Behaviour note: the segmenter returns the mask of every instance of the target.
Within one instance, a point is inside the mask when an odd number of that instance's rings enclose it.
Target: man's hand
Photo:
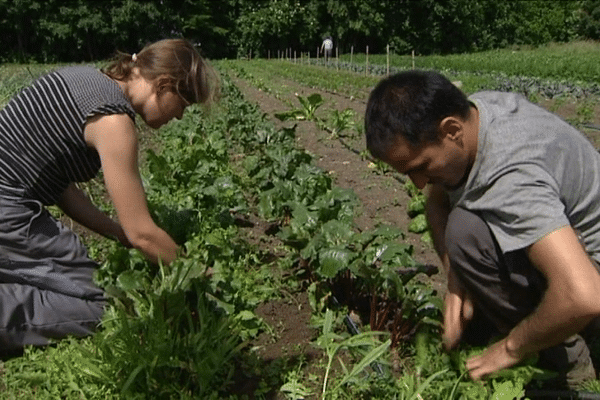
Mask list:
[[[507,344],[507,339],[504,339],[495,343],[485,350],[482,354],[469,358],[465,364],[470,376],[474,380],[478,380],[487,376],[490,374],[512,366],[517,364],[525,358],[525,355],[520,355],[510,351]]]
[[[452,268],[448,268],[448,291],[445,297],[444,324],[443,342],[446,349],[452,349],[457,345],[467,324],[473,318],[473,304],[468,294],[461,286]]]
[[[530,355],[563,342],[569,337],[579,332],[594,318],[600,315],[600,301],[597,296],[600,291],[600,276],[594,265],[581,245],[574,230],[568,225],[547,235],[529,247],[527,253],[533,265],[545,275],[547,288],[540,303],[532,313],[516,325],[504,339],[492,345],[480,355],[471,358],[465,363],[470,375],[474,379],[480,379],[492,373],[515,365]]]

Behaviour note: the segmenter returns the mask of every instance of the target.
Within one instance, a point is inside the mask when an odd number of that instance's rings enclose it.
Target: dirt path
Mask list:
[[[406,207],[410,199],[405,190],[400,175],[378,173],[370,166],[371,162],[360,154],[364,149],[364,137],[342,137],[343,142],[331,136],[329,132],[319,129],[313,121],[279,121],[273,114],[290,110],[290,105],[300,106],[294,94],[305,97],[315,93],[320,93],[326,102],[317,114],[323,118],[332,108],[341,111],[350,108],[355,111],[361,122],[366,103],[364,99],[349,98],[333,93],[321,91],[274,77],[277,83],[286,90],[276,93],[270,93],[257,89],[245,80],[232,78],[249,102],[256,103],[276,126],[291,126],[297,123],[296,134],[298,145],[314,156],[315,164],[334,177],[334,184],[340,187],[353,189],[362,204],[355,217],[357,229],[369,230],[382,223],[398,227],[406,234],[405,241],[414,247],[414,258],[418,263],[439,265],[439,261],[431,245],[422,242],[420,235],[408,232],[407,227],[411,220],[408,216]],[[295,359],[302,357],[306,359],[305,364],[308,369],[318,366],[323,354],[310,344],[318,334],[310,325],[311,310],[306,293],[298,293],[289,298],[267,302],[254,310],[273,331],[262,333],[252,344],[263,361],[272,365],[281,359]],[[445,289],[445,278],[441,273],[432,277],[432,285],[441,294]],[[250,394],[251,387],[243,391]],[[276,399],[282,398],[277,394]]]
[[[421,241],[421,235],[408,232],[407,228],[410,221],[406,207],[410,199],[403,186],[402,177],[396,174],[382,174],[372,170],[371,161],[360,155],[364,148],[364,138],[360,137],[353,138],[342,137],[343,142],[335,138],[331,138],[329,132],[319,129],[313,121],[293,121],[281,122],[273,115],[290,109],[289,104],[299,104],[294,94],[286,96],[281,94],[273,95],[257,89],[244,80],[234,79],[236,84],[244,94],[247,101],[258,104],[262,111],[268,115],[274,124],[289,126],[297,124],[296,134],[299,146],[315,156],[315,164],[334,177],[335,184],[340,187],[353,189],[361,201],[362,207],[357,214],[355,221],[359,229],[368,230],[382,223],[388,224],[401,228],[406,234],[405,241],[414,247],[414,257],[417,262],[435,265],[439,265],[439,259],[430,245]],[[326,109],[336,109],[340,111],[350,108],[360,116],[364,115],[365,101],[354,99],[302,86],[294,82],[286,81],[281,84],[286,85],[289,93],[296,93],[304,97],[317,92],[326,100],[320,113],[327,113]],[[442,289],[440,283],[444,277],[438,277],[434,280],[437,289]]]

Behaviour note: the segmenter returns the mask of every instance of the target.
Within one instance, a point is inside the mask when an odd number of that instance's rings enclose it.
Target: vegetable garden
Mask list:
[[[467,379],[463,360],[478,349],[465,347],[450,353],[442,352],[440,339],[443,281],[431,244],[423,214],[424,197],[408,180],[375,161],[364,151],[362,113],[370,89],[381,77],[352,64],[309,65],[289,60],[224,60],[215,63],[222,76],[222,100],[209,112],[191,107],[183,118],[154,133],[141,128],[143,177],[151,210],[157,222],[185,247],[185,255],[168,267],[149,264],[134,250],[128,250],[79,229],[93,257],[101,263],[96,279],[112,300],[98,333],[90,338],[64,340],[44,349],[27,348],[22,356],[8,357],[0,364],[0,389],[11,399],[408,399],[491,399],[536,398],[535,384],[525,393],[526,384],[548,375],[528,362],[478,383]],[[565,66],[591,68],[589,64],[566,63],[561,75],[519,72],[464,71],[464,60],[453,55],[440,69],[468,93],[484,89],[518,90],[583,129],[595,143],[597,132],[595,82],[583,71],[570,70]],[[0,106],[31,79],[53,66],[0,66]],[[100,178],[84,185],[91,197],[109,213]],[[594,380],[585,390],[600,393],[600,382]],[[542,63],[547,54],[541,50],[532,54]]]

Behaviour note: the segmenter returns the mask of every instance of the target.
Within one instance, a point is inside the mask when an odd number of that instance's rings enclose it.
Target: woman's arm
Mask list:
[[[130,117],[124,114],[97,116],[89,120],[84,131],[86,142],[97,150],[100,157],[106,186],[110,197],[114,204],[121,225],[127,237],[133,246],[145,254],[151,261],[169,264],[176,258],[179,249],[177,245],[169,235],[155,224],[148,209],[144,190],[138,167],[138,143],[134,124]]]
[[[106,237],[120,241],[124,246],[128,247],[132,246],[125,234],[120,224],[113,220],[94,205],[85,193],[72,183],[67,188],[62,194],[57,204],[70,218],[91,230],[100,234]]]

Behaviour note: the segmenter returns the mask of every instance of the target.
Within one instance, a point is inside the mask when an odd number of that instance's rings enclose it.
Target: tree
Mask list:
[[[205,55],[210,58],[214,58],[225,57],[231,54],[235,54],[230,39],[233,26],[232,16],[234,12],[234,4],[230,1],[192,0],[186,0],[180,8],[179,23],[183,36],[199,45]],[[176,0],[177,4],[181,1]]]
[[[327,26],[343,51],[349,51],[351,46],[363,48],[369,45],[371,50],[376,52],[383,51],[387,42],[388,33],[386,30],[385,10],[389,9],[390,1],[339,0],[327,0],[324,18],[323,25]]]
[[[183,36],[200,45],[206,57],[213,58],[252,54],[262,56],[289,48],[299,51],[316,51],[326,35],[331,35],[341,52],[348,52],[352,45],[359,53],[368,45],[371,53],[384,53],[386,45],[391,45],[394,52],[408,54],[412,49],[421,54],[465,52],[505,47],[511,45],[538,45],[554,41],[567,41],[579,37],[600,40],[600,0],[516,0],[512,1],[480,0],[255,0],[0,0],[0,60],[21,61],[75,61],[105,59],[116,50],[135,52],[148,43],[162,38]]]
[[[105,45],[110,29],[110,25],[105,8],[101,3],[95,3],[83,0],[70,2],[69,6],[60,5],[57,12],[45,12],[39,19],[38,24],[39,28],[38,35],[46,37],[40,51],[46,61],[60,60],[68,61],[82,59],[93,60],[106,56],[107,52]]]
[[[284,50],[290,47],[301,50],[302,46],[299,33],[306,27],[305,18],[308,14],[303,2],[296,0],[272,0],[268,2],[247,1],[238,3],[243,7],[235,22],[236,29],[232,39],[233,43],[238,49],[238,55],[246,55],[250,53],[257,55],[266,56],[268,51]]]
[[[580,36],[590,39],[596,40],[600,40],[600,1],[596,0],[585,0],[580,2],[581,6],[579,10],[579,24],[577,32]]]
[[[1,47],[9,50],[13,58],[19,61],[24,61],[36,50],[33,46],[33,42],[36,38],[34,27],[34,23],[40,16],[43,2],[35,0],[0,0],[0,32],[2,33],[0,41]],[[4,54],[5,57],[9,54]]]

